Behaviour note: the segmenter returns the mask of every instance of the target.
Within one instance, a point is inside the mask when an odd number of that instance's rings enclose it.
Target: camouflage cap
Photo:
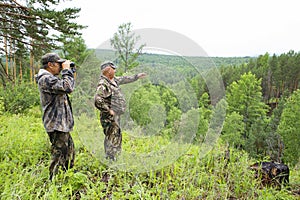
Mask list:
[[[57,55],[59,54],[53,53],[48,53],[43,56],[42,57],[41,61],[43,66],[44,65],[45,65],[49,62],[55,62],[62,63],[66,61],[66,59],[62,59]]]
[[[114,69],[118,68],[117,67],[112,61],[104,61],[101,65],[100,67],[101,69],[102,70],[109,66],[113,68]]]

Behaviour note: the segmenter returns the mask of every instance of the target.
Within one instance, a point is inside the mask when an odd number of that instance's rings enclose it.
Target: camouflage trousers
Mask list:
[[[101,114],[101,123],[105,137],[104,142],[104,148],[106,156],[106,158],[113,160],[116,160],[116,156],[121,153],[122,147],[122,136],[120,126],[120,115],[115,114],[114,116],[111,116],[107,114]]]
[[[75,154],[75,150],[73,140],[70,134],[70,133],[56,131],[54,132],[48,132],[51,144],[51,161],[49,169],[50,173],[50,180],[52,179],[54,175],[58,172],[59,167],[60,167],[65,171],[70,168],[74,167]]]

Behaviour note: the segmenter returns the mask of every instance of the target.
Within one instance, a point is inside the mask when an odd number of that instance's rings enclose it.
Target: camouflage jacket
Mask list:
[[[65,69],[61,71],[62,78],[53,75],[45,69],[40,69],[36,76],[36,80],[38,84],[40,95],[40,100],[43,112],[43,120],[44,126],[47,132],[59,131],[64,132],[69,132],[73,129],[74,121],[72,112],[72,108],[67,94],[71,93],[74,89],[75,83],[74,79],[73,72],[70,70]]]
[[[102,112],[108,112],[111,108],[115,113],[119,114],[123,114],[125,112],[126,104],[125,98],[121,91],[121,89],[118,85],[130,83],[135,81],[138,79],[138,75],[130,76],[115,77],[113,82],[111,81],[106,77],[102,75],[101,75],[97,88],[95,98],[94,97],[95,102],[95,106]]]

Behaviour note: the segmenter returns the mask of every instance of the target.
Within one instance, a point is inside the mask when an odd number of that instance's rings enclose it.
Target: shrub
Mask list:
[[[29,109],[37,105],[39,105],[39,94],[38,90],[36,86],[29,83],[24,83],[16,84],[10,83],[5,86],[6,87],[0,88],[0,96],[2,97],[0,100],[0,111],[1,113],[2,108],[4,112],[8,112],[14,114],[22,113],[26,113]]]

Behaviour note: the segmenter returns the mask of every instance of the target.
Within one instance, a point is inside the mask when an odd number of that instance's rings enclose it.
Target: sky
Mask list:
[[[89,27],[81,32],[88,48],[97,48],[104,42],[112,38],[114,33],[118,32],[118,27],[122,24],[130,22],[133,30],[148,29],[160,29],[172,31],[185,36],[200,46],[206,52],[208,56],[223,57],[257,56],[267,53],[272,54],[278,54],[286,53],[291,50],[300,51],[300,0],[184,0],[146,0],[73,0],[70,2],[65,2],[63,6],[74,7],[81,7],[80,17],[75,22]],[[180,49],[181,42],[177,45]]]

